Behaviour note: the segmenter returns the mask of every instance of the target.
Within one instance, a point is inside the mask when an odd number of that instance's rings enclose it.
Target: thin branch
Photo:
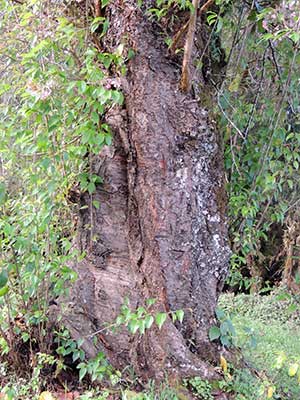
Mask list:
[[[190,20],[188,20],[174,36],[172,40],[172,44],[170,47],[169,51],[173,54],[174,54],[176,50],[181,39],[187,31],[188,29]]]
[[[257,106],[258,102],[261,92],[262,88],[262,84],[264,80],[265,74],[265,63],[267,51],[267,49],[265,49],[262,62],[262,68],[261,75],[259,83],[259,86],[256,94],[254,104],[253,102],[251,111],[246,127],[244,131],[244,143],[247,138],[251,125]]]
[[[243,140],[245,139],[245,137],[243,133],[241,131],[230,118],[226,113],[221,104],[220,105],[219,96],[218,98],[218,104],[219,108],[226,119]]]
[[[200,8],[199,15],[200,15],[205,11],[206,11],[209,6],[215,1],[213,0],[209,0]]]
[[[199,0],[193,0],[193,6],[194,10],[191,12],[188,26],[188,30],[187,35],[184,51],[184,55],[182,67],[182,74],[181,78],[180,87],[183,92],[189,92],[191,88],[190,66],[193,47],[195,33],[197,17],[197,11],[199,4]]]
[[[182,37],[184,36],[187,31],[189,27],[190,22],[190,18],[180,29],[174,36],[172,41],[172,45],[170,47],[170,52],[174,54]],[[209,6],[214,0],[208,0],[200,9],[198,13],[198,16],[200,16]]]
[[[94,7],[95,17],[102,17],[103,15],[102,16],[101,4],[101,0],[94,0]]]
[[[190,73],[190,68],[194,39],[196,27],[197,15],[201,15],[215,0],[209,0],[200,8],[199,13],[197,12],[199,5],[199,0],[193,0],[193,7],[195,9],[191,12],[189,21],[188,22],[188,29],[186,41],[184,50],[184,54],[182,68],[182,74],[181,78],[180,87],[183,92],[189,92],[191,88],[192,79]]]

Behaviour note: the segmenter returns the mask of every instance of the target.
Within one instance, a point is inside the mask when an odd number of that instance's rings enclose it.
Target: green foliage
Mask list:
[[[150,329],[154,322],[160,330],[167,319],[169,313],[154,313],[150,308],[155,304],[156,300],[154,299],[146,299],[146,308],[142,307],[138,307],[136,310],[132,311],[129,306],[128,300],[127,299],[121,307],[120,313],[116,319],[116,321],[108,327],[114,330],[120,326],[126,326],[130,333],[134,334],[138,332],[142,335],[145,333],[146,329]],[[181,324],[183,322],[184,314],[184,310],[177,310],[175,311],[171,311],[169,315],[174,323],[178,320]]]
[[[299,149],[300,137],[298,120],[299,116],[299,94],[298,69],[300,58],[298,46],[299,34],[296,22],[290,18],[290,13],[297,12],[292,2],[288,2],[283,6],[275,9],[269,8],[249,11],[242,15],[234,5],[228,7],[223,18],[221,35],[227,56],[227,75],[221,86],[218,96],[218,106],[221,113],[220,128],[225,134],[225,163],[229,201],[230,233],[233,249],[232,266],[229,284],[249,289],[252,283],[258,283],[257,288],[267,270],[269,259],[277,251],[265,245],[267,241],[271,242],[279,226],[283,226],[287,216],[297,205],[299,197]],[[217,19],[215,15],[209,14],[210,20]]]
[[[193,8],[192,1],[188,0],[156,0],[156,7],[148,8],[147,11],[148,15],[154,17],[158,20],[167,15],[171,9],[174,13],[179,10],[183,10],[188,9],[192,11],[193,11]],[[143,2],[140,2],[140,6],[141,4]]]
[[[232,347],[234,343],[234,340],[236,336],[236,333],[233,325],[231,320],[222,309],[218,308],[216,310],[216,316],[219,322],[219,326],[214,325],[210,328],[209,333],[209,339],[212,341],[219,339],[222,345],[228,347]]]
[[[46,339],[49,303],[51,299],[66,294],[69,286],[76,278],[76,274],[70,267],[70,263],[85,256],[72,247],[72,236],[76,228],[75,215],[81,205],[70,201],[70,192],[77,191],[80,196],[87,194],[90,216],[100,205],[93,196],[97,186],[101,185],[102,179],[92,171],[93,156],[100,152],[103,146],[112,144],[112,136],[109,126],[102,121],[106,108],[123,103],[123,94],[107,81],[107,68],[114,68],[116,75],[124,73],[125,66],[121,53],[100,53],[89,38],[89,27],[77,16],[64,17],[60,3],[51,5],[51,12],[44,13],[44,2],[39,0],[17,4],[1,0],[1,37],[6,44],[0,48],[1,79],[0,88],[1,103],[0,110],[1,173],[0,178],[0,254],[0,329],[2,354],[8,352],[8,348],[14,353],[18,347],[19,341],[28,342],[31,350],[33,344],[46,353],[51,345]],[[93,20],[91,30],[100,29],[105,33],[108,24],[103,20]],[[82,353],[77,354],[65,342],[61,348],[61,356],[72,352],[75,358],[82,358]],[[92,218],[89,227],[90,241],[94,240]],[[19,325],[14,322],[21,321]]]
[[[290,294],[283,289],[278,289],[267,296],[256,294],[249,295],[243,294],[236,296],[232,294],[226,294],[222,295],[219,301],[219,307],[234,318],[238,316],[244,316],[250,319],[257,320],[266,324],[271,321],[275,321],[277,324],[281,324],[283,326],[289,326],[300,323],[299,300],[299,296]]]
[[[69,331],[66,329],[63,330],[58,332],[55,332],[55,336],[54,343],[56,343],[57,344],[56,353],[64,358],[69,355],[73,356],[72,357],[72,361],[75,363],[78,360],[84,361],[85,355],[84,351],[80,348],[83,342],[83,338],[78,341],[71,339]]]
[[[86,362],[79,363],[77,367],[79,371],[79,379],[80,381],[84,378],[86,374],[89,374],[92,382],[96,380],[102,381],[105,378],[109,378],[110,382],[114,385],[120,380],[121,375],[119,371],[115,371],[113,367],[109,363],[103,352],[99,352],[96,357]]]
[[[268,390],[270,386],[270,382],[266,379],[262,380],[257,378],[247,369],[230,369],[230,372],[223,377],[225,378],[218,383],[218,388],[227,393],[234,395],[235,400],[254,400],[259,399],[264,400],[271,397],[267,397]]]
[[[97,393],[96,391],[88,391],[90,392],[86,392],[80,396],[80,400],[103,400],[108,399],[110,395],[109,391],[101,391],[101,393]]]
[[[113,368],[108,361],[103,352],[99,352],[95,358],[85,361],[85,353],[81,348],[85,338],[76,341],[71,338],[68,329],[63,329],[55,333],[56,352],[60,357],[60,363],[56,362],[60,369],[65,369],[63,361],[67,356],[71,357],[73,363],[78,363],[77,368],[79,371],[79,380],[81,381],[88,375],[91,381],[100,381],[104,379],[109,379],[112,385],[117,384],[121,377],[121,373]],[[114,322],[101,330],[93,333],[90,337],[94,337],[103,331],[111,331],[113,334],[118,328],[127,327],[130,333],[134,335],[138,332],[141,335],[145,334],[146,329],[150,329],[154,322],[160,330],[168,317],[167,313],[154,313],[150,308],[156,303],[156,299],[146,299],[146,308],[140,307],[133,311],[129,307],[128,299],[127,298],[121,308],[120,313]],[[184,317],[184,313],[181,309],[169,313],[174,323],[178,320],[181,324]],[[7,347],[5,342],[2,346],[0,341],[0,345],[3,349],[3,352],[8,352]]]
[[[181,400],[181,397],[177,394],[177,390],[169,386],[168,382],[158,385],[151,381],[147,385],[147,387],[145,391],[141,393],[128,389],[122,392],[121,400]]]
[[[24,379],[17,377],[10,377],[9,383],[1,387],[1,395],[4,394],[6,395],[5,399],[8,400],[20,399],[29,400],[38,400],[41,389],[46,383],[46,380],[43,375],[42,372],[44,368],[51,368],[58,361],[52,356],[47,354],[41,353],[37,353],[35,360],[36,365],[34,367],[32,373],[30,377],[27,381]],[[6,364],[0,364],[2,376],[8,376],[8,369]]]
[[[199,377],[195,377],[184,381],[185,386],[186,386],[192,390],[196,397],[205,400],[213,400],[214,398],[212,394],[212,385],[207,380],[203,380]]]

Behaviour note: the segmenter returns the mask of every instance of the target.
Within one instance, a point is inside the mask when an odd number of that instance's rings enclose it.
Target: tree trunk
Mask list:
[[[159,27],[150,22],[133,0],[111,2],[106,11],[110,19],[110,28],[106,41],[107,48],[112,52],[121,42],[135,51],[135,57],[129,62],[126,78],[122,79],[122,87],[125,97],[125,104],[122,110],[115,108],[108,112],[107,121],[115,132],[113,145],[104,149],[93,161],[93,171],[103,177],[104,182],[92,197],[100,202],[99,210],[93,209],[93,223],[88,209],[82,210],[80,216],[81,224],[78,240],[81,249],[87,252],[86,258],[75,267],[80,277],[72,289],[66,306],[64,320],[75,338],[81,337],[85,339],[83,347],[89,357],[93,357],[99,350],[104,351],[111,363],[119,369],[131,364],[140,376],[162,378],[166,373],[177,376],[198,375],[211,378],[215,373],[209,363],[216,359],[216,348],[208,341],[208,329],[214,322],[214,309],[227,272],[229,252],[224,211],[226,202],[223,180],[223,169],[221,140],[209,112],[190,94],[180,93],[179,86],[181,67],[168,58],[166,46],[161,38]],[[114,322],[126,297],[132,310],[145,305],[145,299],[156,298],[153,313],[182,309],[185,313],[183,324],[173,323],[169,317],[161,330],[154,326],[143,335],[128,333],[125,328],[112,334],[105,326]],[[93,344],[92,335],[98,330],[98,344]],[[91,228],[96,239],[91,246]],[[89,205],[90,200],[87,195],[82,202]],[[195,75],[195,85],[200,83]]]

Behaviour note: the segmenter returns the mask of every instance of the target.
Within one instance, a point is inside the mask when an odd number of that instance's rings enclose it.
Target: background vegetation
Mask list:
[[[93,157],[112,141],[111,129],[103,122],[105,112],[115,104],[123,104],[123,94],[110,78],[111,71],[126,75],[126,64],[135,53],[121,44],[114,54],[103,53],[99,42],[106,32],[109,22],[105,17],[95,15],[94,5],[89,3],[28,1],[23,3],[1,0],[0,91],[0,247],[0,381],[4,398],[51,400],[59,384],[64,393],[84,399],[120,398],[125,399],[188,399],[188,390],[201,399],[220,398],[222,392],[235,399],[297,399],[300,394],[299,304],[298,289],[300,279],[298,261],[300,231],[299,208],[300,119],[299,78],[300,9],[296,1],[269,2],[217,0],[200,19],[211,27],[204,51],[194,61],[216,93],[217,102],[210,109],[224,138],[224,147],[230,235],[232,250],[231,269],[225,289],[231,293],[222,296],[217,314],[220,323],[210,331],[210,340],[220,340],[224,351],[219,368],[224,378],[219,382],[213,383],[193,378],[176,387],[165,384],[158,388],[149,383],[145,388],[133,374],[130,382],[122,379],[122,371],[114,371],[101,353],[88,363],[78,341],[74,342],[64,328],[52,329],[51,311],[56,299],[65,295],[76,274],[69,267],[71,261],[86,256],[72,247],[82,193],[89,193],[90,243],[96,239],[93,234],[93,213],[100,205],[93,197],[96,186],[102,183],[101,177],[91,172]],[[159,25],[168,47],[173,46],[168,22],[175,24],[178,13],[193,11],[190,1],[157,0],[156,6],[144,11]],[[166,315],[153,315],[147,310],[128,310],[125,303],[116,326],[126,324],[133,334],[149,329],[154,322],[161,327]],[[240,360],[230,363],[227,348],[234,348]],[[181,321],[183,317],[182,310],[177,310],[173,317]],[[224,66],[222,70],[214,68],[216,64]],[[176,51],[179,58],[182,51],[180,47]],[[108,2],[102,1],[103,9]]]

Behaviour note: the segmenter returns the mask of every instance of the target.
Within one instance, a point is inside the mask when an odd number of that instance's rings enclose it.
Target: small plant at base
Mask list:
[[[234,340],[236,336],[236,333],[233,325],[230,318],[226,315],[224,311],[218,308],[216,310],[216,314],[217,318],[220,323],[220,326],[215,326],[217,325],[212,326],[209,331],[209,339],[212,341],[219,339],[220,339],[222,345],[228,347],[232,347],[234,343]]]
[[[120,372],[113,369],[113,368],[109,363],[104,354],[105,353],[99,352],[95,358],[84,362],[85,356],[85,352],[80,348],[84,340],[85,339],[81,339],[76,341],[71,338],[68,330],[64,328],[61,332],[56,332],[56,337],[54,341],[59,344],[55,352],[64,358],[71,355],[73,363],[79,360],[82,361],[76,366],[79,371],[79,379],[81,382],[87,373],[90,377],[92,382],[96,380],[101,380],[108,377],[113,386],[118,383],[121,377]],[[63,369],[63,363],[62,366]]]
[[[146,329],[150,329],[154,322],[160,330],[169,315],[174,323],[178,321],[182,323],[184,316],[184,310],[178,310],[168,313],[162,313],[152,314],[150,308],[156,303],[156,299],[146,299],[146,307],[139,307],[133,311],[129,308],[129,301],[127,298],[122,306],[120,314],[113,323],[102,329],[93,333],[90,337],[93,337],[103,331],[108,330],[115,332],[118,327],[126,326],[131,334],[136,334],[138,331],[141,335],[145,334]],[[117,371],[111,366],[106,358],[104,353],[100,352],[98,354],[95,358],[88,361],[87,362],[83,361],[84,353],[79,348],[82,343],[76,344],[69,336],[66,330],[60,334],[60,341],[62,341],[62,345],[58,347],[57,352],[64,356],[73,353],[73,361],[76,361],[79,357],[82,361],[77,367],[79,370],[79,376],[80,382],[88,373],[90,376],[92,381],[101,380],[108,377],[113,385],[118,383],[121,377],[121,373]]]
[[[199,377],[195,377],[193,378],[187,379],[183,382],[186,387],[192,390],[192,391],[196,396],[196,397],[201,399],[204,400],[213,400],[214,398],[212,394],[212,385],[207,380],[203,380]]]
[[[110,365],[103,352],[99,352],[96,357],[92,359],[87,362],[81,362],[77,367],[79,370],[79,378],[80,382],[88,373],[90,375],[92,382],[99,380],[103,380],[104,378],[108,378],[113,386],[118,383],[121,377],[121,372],[117,371]]]
[[[85,357],[85,353],[84,352],[80,347],[83,343],[83,339],[76,341],[72,339],[71,339],[69,331],[67,329],[63,329],[63,330],[59,332],[55,332],[56,336],[54,340],[58,345],[56,352],[63,357],[65,357],[68,355],[72,355],[72,361],[74,362],[78,360],[79,358],[82,362],[83,361]]]
[[[253,376],[248,369],[235,369],[230,365],[227,370],[224,374],[224,379],[217,382],[218,389],[235,396],[234,399],[239,400],[262,400],[271,399],[275,392],[275,388],[269,380],[264,376],[262,378]]]
[[[36,363],[31,376],[30,379],[25,379],[11,376],[9,383],[5,386],[1,388],[0,399],[9,400],[21,399],[28,400],[40,400],[39,395],[41,391],[41,388],[45,386],[46,380],[42,372],[44,368],[52,367],[58,362],[55,357],[47,354],[41,353],[36,353],[34,362]]]

